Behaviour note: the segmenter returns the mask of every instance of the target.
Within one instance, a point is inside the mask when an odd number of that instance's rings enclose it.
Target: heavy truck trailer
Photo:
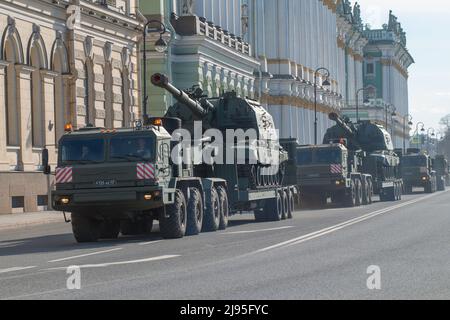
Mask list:
[[[158,74],[151,79],[153,83],[177,94],[177,102],[163,118],[147,118],[142,122],[138,121],[134,128],[109,130],[90,126],[74,131],[69,124],[58,146],[58,163],[55,172],[56,189],[51,192],[52,207],[58,211],[72,213],[72,229],[77,242],[94,242],[100,239],[116,239],[120,233],[127,235],[145,234],[151,232],[154,220],[159,220],[161,235],[165,238],[175,238],[227,228],[229,215],[252,211],[257,221],[275,221],[292,218],[297,188],[283,184],[284,174],[283,165],[288,155],[279,145],[275,138],[264,147],[279,151],[273,155],[279,157],[280,171],[262,170],[270,167],[268,162],[258,161],[254,164],[211,164],[174,161],[172,155],[175,149],[180,158],[192,149],[183,150],[177,149],[183,141],[173,134],[179,129],[191,128],[192,122],[186,121],[199,118],[208,125],[223,130],[230,128],[232,119],[244,121],[234,124],[235,129],[245,124],[256,129],[262,139],[266,131],[274,128],[273,119],[257,102],[238,98],[232,94],[226,94],[220,99],[199,98],[191,92],[180,91],[168,83],[167,77]],[[51,174],[47,150],[43,151],[43,164],[46,174]],[[221,146],[235,152],[241,145],[239,140],[232,145]],[[207,146],[212,140],[201,139],[202,146]],[[247,145],[247,151],[256,150]],[[224,112],[228,112],[229,117],[224,116]]]
[[[437,191],[437,180],[436,171],[433,170],[432,161],[431,157],[425,153],[419,153],[419,150],[408,150],[409,152],[401,158],[401,170],[404,183],[404,189],[406,194],[412,194],[414,187],[423,188],[425,193],[433,193]]]

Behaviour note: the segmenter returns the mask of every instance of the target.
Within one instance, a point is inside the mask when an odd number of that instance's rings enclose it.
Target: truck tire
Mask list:
[[[95,220],[97,219],[90,218],[78,213],[72,213],[71,219],[72,225],[73,234],[75,238],[78,243],[97,242],[100,237],[101,229],[101,221]]]
[[[175,239],[184,237],[186,233],[187,211],[187,207],[185,198],[183,194],[180,190],[176,190],[175,195],[174,203],[166,206],[166,211],[164,215],[163,211],[160,216],[160,229],[162,237],[166,239]]]
[[[362,184],[360,179],[356,179],[354,180],[355,184],[355,206],[358,207],[362,205]]]
[[[187,220],[186,235],[189,236],[197,235],[201,232],[203,221],[203,204],[202,197],[200,191],[196,188],[190,188],[190,197],[188,201],[187,212]]]
[[[133,236],[141,234],[139,226],[139,224],[131,219],[121,220],[120,226],[121,234],[125,236]]]
[[[374,193],[373,184],[372,180],[368,180],[367,185],[368,183],[368,205],[374,204],[373,203],[373,197]]]
[[[364,184],[362,186],[362,205],[366,206],[367,205],[369,204],[369,180],[366,179]]]
[[[119,235],[121,227],[121,225],[120,220],[105,220],[101,222],[101,227],[100,238],[103,239],[117,239]]]
[[[228,227],[229,211],[229,205],[228,196],[226,190],[223,186],[219,186],[221,187],[218,187],[218,192],[220,208],[220,217],[219,230],[224,230]]]
[[[288,205],[288,210],[287,219],[292,219],[295,209],[295,203],[294,194],[292,190],[289,190]]]
[[[277,192],[277,195],[276,199],[271,199],[264,209],[264,215],[267,220],[267,221],[274,222],[281,221],[282,219],[282,206],[283,208],[282,199],[280,193]]]
[[[345,196],[345,200],[344,203],[346,207],[350,207],[351,208],[356,206],[356,192],[355,185],[352,180],[351,188],[350,186],[350,188]]]
[[[206,209],[204,213],[202,229],[202,232],[214,232],[219,229],[220,221],[220,205],[219,198],[217,190],[213,187],[211,190],[210,199],[206,201]]]
[[[405,184],[404,190],[405,188],[405,194],[410,195],[413,193],[413,189],[412,185]]]
[[[441,178],[439,178],[437,182],[437,191],[445,191],[446,187],[445,185],[445,181]]]
[[[282,207],[282,215],[281,219],[284,220],[285,220],[288,218],[289,210],[289,198],[287,192],[284,190],[281,191]]]

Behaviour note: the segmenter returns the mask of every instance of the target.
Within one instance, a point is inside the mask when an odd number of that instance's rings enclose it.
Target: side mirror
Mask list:
[[[49,152],[47,148],[44,148],[42,152],[42,166],[44,169],[44,174],[47,175],[51,174],[51,168],[49,164]]]

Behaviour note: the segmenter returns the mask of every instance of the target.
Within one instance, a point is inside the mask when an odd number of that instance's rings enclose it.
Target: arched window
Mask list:
[[[69,122],[68,107],[68,100],[67,87],[63,75],[68,71],[66,66],[64,53],[59,50],[55,50],[53,55],[52,68],[57,74],[55,78],[54,87],[54,93],[55,109],[54,113],[55,131],[55,142],[57,143],[60,138],[64,132],[64,127],[65,123]]]
[[[17,46],[12,39],[7,39],[4,44],[4,59],[9,62],[9,64],[6,69],[5,81],[6,95],[6,119],[7,141],[8,146],[20,146],[19,123],[19,115],[17,103],[17,80],[15,64],[19,62],[18,58],[18,50]]]
[[[42,59],[40,52],[37,47],[32,47],[30,51],[30,65],[36,69],[31,73],[31,107],[32,129],[31,127],[32,143],[33,147],[43,147],[45,144],[44,108],[42,79],[40,71],[43,67],[41,63]]]

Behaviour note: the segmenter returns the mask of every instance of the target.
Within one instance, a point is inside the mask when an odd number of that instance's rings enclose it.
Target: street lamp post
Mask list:
[[[358,124],[360,120],[359,113],[359,96],[360,92],[364,92],[370,89],[369,87],[365,87],[367,88],[362,88],[358,90],[357,89],[356,96],[356,120]]]
[[[430,153],[430,140],[433,138],[431,137],[435,137],[436,133],[435,135],[435,129],[431,127],[427,131],[427,151],[429,155]],[[432,132],[431,134],[430,136],[430,132]]]
[[[414,118],[409,114],[408,114],[403,117],[403,151],[405,155],[406,153],[406,130],[407,120],[409,120],[408,125],[411,126],[413,125],[412,119]]]
[[[163,36],[167,31],[165,24],[158,20],[149,20],[144,27],[143,36],[143,71],[144,75],[143,80],[144,91],[143,114],[144,120],[147,116],[148,97],[147,80],[147,58],[146,41],[147,33],[154,32],[160,33],[160,37],[155,43],[155,50],[160,53],[166,52],[168,46],[166,42],[163,38]],[[158,25],[160,28],[151,31],[148,29],[151,24]]]
[[[319,144],[318,143],[318,127],[317,106],[317,80],[320,71],[325,71],[326,73],[325,75],[326,79],[322,82],[322,86],[325,87],[332,85],[329,83],[330,71],[326,68],[322,67],[317,69],[316,68],[314,75],[314,114],[315,118],[314,125],[314,137],[315,145]]]

